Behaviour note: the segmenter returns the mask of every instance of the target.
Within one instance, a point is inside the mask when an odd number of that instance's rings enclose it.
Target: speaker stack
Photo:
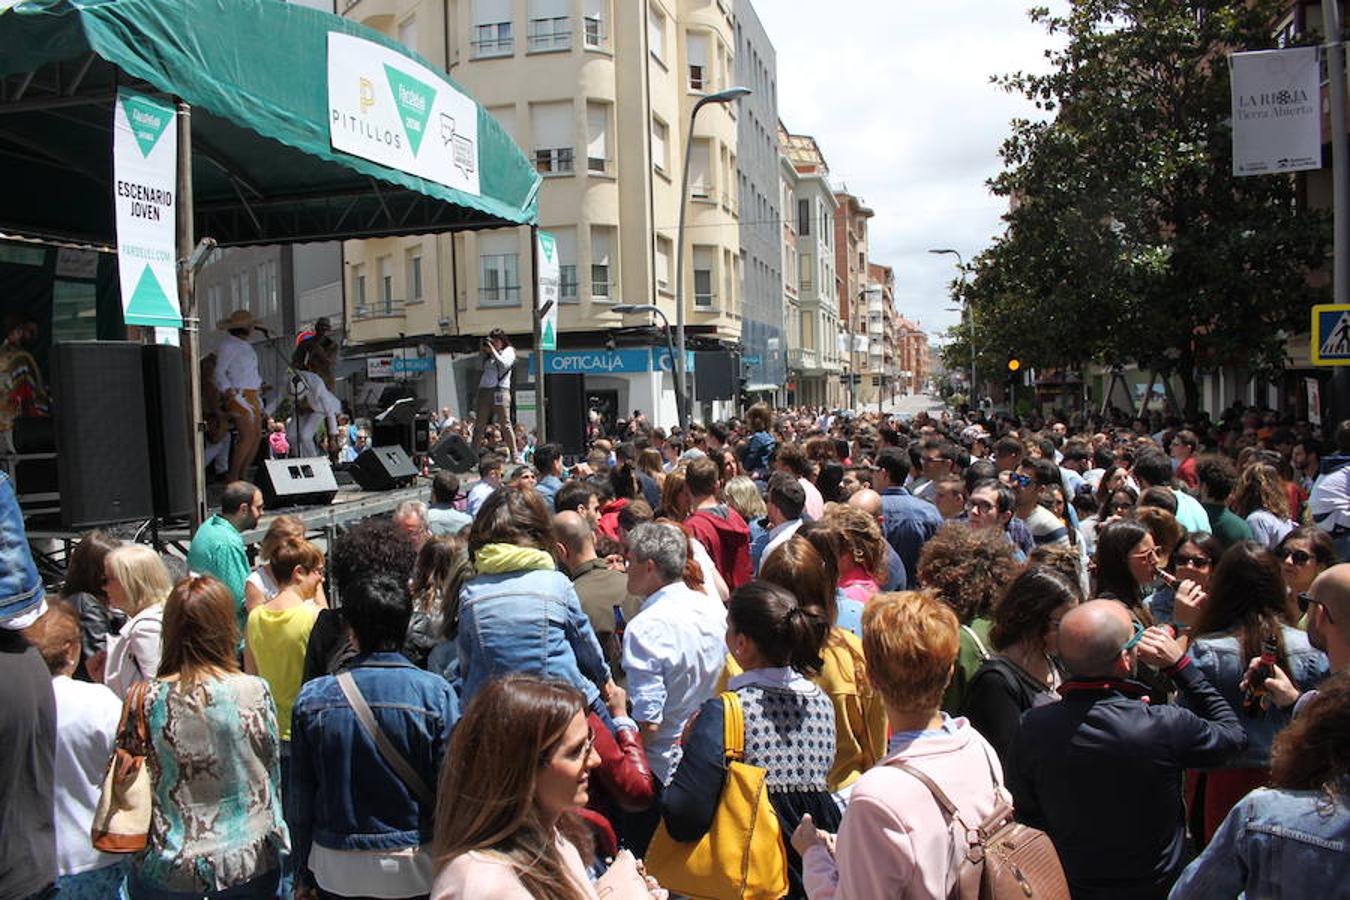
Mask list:
[[[478,456],[464,439],[457,434],[448,431],[430,449],[430,456],[439,468],[457,473],[468,473],[478,466]]]
[[[257,472],[258,489],[263,493],[265,507],[271,509],[289,506],[330,504],[338,492],[338,485],[329,460],[325,457],[265,459]]]
[[[349,471],[363,490],[372,491],[387,491],[410,484],[419,472],[402,446],[391,445],[370,448],[362,452],[352,465]]]

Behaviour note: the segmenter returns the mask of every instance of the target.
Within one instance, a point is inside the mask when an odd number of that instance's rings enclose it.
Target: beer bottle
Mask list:
[[[1262,652],[1257,665],[1248,677],[1247,684],[1242,696],[1242,712],[1250,718],[1261,718],[1265,712],[1260,699],[1266,694],[1264,683],[1272,673],[1277,660],[1278,644],[1274,633],[1270,632],[1263,637]]]
[[[612,609],[613,613],[614,625],[613,633],[620,651],[622,650],[624,635],[626,628],[626,617],[620,604],[613,604]]]

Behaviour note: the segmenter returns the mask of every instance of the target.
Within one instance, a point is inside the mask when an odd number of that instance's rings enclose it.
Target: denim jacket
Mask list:
[[[1276,734],[1289,723],[1293,710],[1273,708],[1266,710],[1261,718],[1251,718],[1241,714],[1241,691],[1239,684],[1251,661],[1242,653],[1240,637],[1235,634],[1212,634],[1197,638],[1190,651],[1196,665],[1210,683],[1216,687],[1236,712],[1248,736],[1248,742],[1244,750],[1225,764],[1225,768],[1264,768],[1269,765],[1271,745]],[[1316,686],[1328,674],[1329,664],[1326,655],[1310,646],[1305,632],[1281,625],[1289,676],[1301,692]]]
[[[291,795],[295,803],[291,825],[297,872],[305,872],[312,841],[333,850],[384,850],[415,847],[432,841],[434,807],[423,805],[386,762],[362,728],[334,676],[323,676],[304,684],[293,708]],[[438,675],[418,669],[399,653],[380,652],[356,656],[347,667],[384,733],[434,792],[453,726],[459,718],[459,705],[451,686]]]
[[[461,698],[466,705],[491,678],[518,672],[565,681],[584,693],[588,704],[595,704],[600,697],[599,686],[610,680],[611,674],[599,642],[570,580],[558,571],[538,569],[479,575],[462,586],[458,638],[459,670],[462,681]]]
[[[1171,891],[1170,900],[1233,898],[1242,894],[1254,898],[1305,898],[1343,896],[1350,876],[1350,779],[1344,779],[1334,800],[1326,791],[1259,789],[1247,795],[1231,810],[1202,854],[1189,865]]]
[[[44,591],[28,543],[21,513],[13,484],[8,476],[0,474],[0,620],[14,618],[37,609],[44,600]]]

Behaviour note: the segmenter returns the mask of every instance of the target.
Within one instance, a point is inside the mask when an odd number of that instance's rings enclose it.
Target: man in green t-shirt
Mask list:
[[[1226,503],[1238,477],[1235,465],[1222,455],[1204,455],[1197,460],[1196,468],[1201,504],[1209,518],[1212,532],[1225,549],[1241,541],[1253,540],[1252,532],[1247,522],[1227,508]]]
[[[245,582],[251,570],[241,533],[257,525],[263,510],[263,498],[259,488],[246,481],[236,481],[227,485],[222,495],[220,512],[203,523],[192,538],[186,563],[193,573],[213,576],[225,584],[234,596],[242,636],[247,616],[245,605]]]

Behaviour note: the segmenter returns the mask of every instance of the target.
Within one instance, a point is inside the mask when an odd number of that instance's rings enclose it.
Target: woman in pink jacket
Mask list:
[[[793,846],[802,854],[805,885],[809,898],[948,898],[957,876],[955,847],[965,847],[964,829],[944,815],[926,786],[894,764],[900,761],[924,773],[942,788],[966,822],[982,822],[993,813],[999,796],[1006,798],[999,761],[987,742],[962,718],[952,719],[938,708],[959,649],[959,624],[953,611],[929,591],[878,594],[868,605],[863,616],[863,646],[868,664],[868,677],[884,699],[892,732],[886,757],[856,782],[837,837],[818,830],[808,816],[792,836]]]

